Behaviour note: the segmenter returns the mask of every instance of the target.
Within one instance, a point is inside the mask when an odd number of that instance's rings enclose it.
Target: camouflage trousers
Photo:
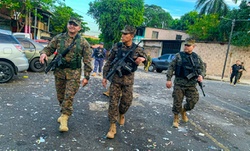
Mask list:
[[[111,83],[110,88],[110,99],[109,103],[108,116],[111,123],[113,123],[117,122],[119,113],[120,114],[125,114],[131,105],[132,104],[133,96],[133,85],[123,85],[115,83]]]
[[[185,110],[188,111],[192,110],[197,102],[198,102],[199,98],[199,94],[197,89],[196,86],[190,86],[188,87],[175,85],[174,88],[172,96],[173,98],[173,103],[172,112],[175,114],[179,114],[181,111],[183,100],[185,95],[186,99],[186,102],[183,107],[184,107]]]
[[[70,116],[72,114],[73,110],[73,101],[74,97],[78,90],[80,85],[80,79],[62,79],[58,77],[55,76],[55,83],[57,94],[57,98],[61,107],[61,112],[62,114],[66,114]]]
[[[149,68],[150,64],[151,66],[151,61],[147,61],[147,63],[144,67],[144,70],[147,72]]]

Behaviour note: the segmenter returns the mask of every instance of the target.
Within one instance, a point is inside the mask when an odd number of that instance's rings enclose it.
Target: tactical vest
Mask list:
[[[97,58],[104,58],[105,56],[104,48],[97,48],[95,49],[94,50],[94,57]]]
[[[135,62],[133,58],[135,50],[132,52],[131,52],[129,56],[127,56],[126,60],[125,58],[125,63],[126,63],[121,70],[121,71],[123,75],[127,75],[131,73],[131,72],[135,72],[136,71],[138,66]],[[118,52],[116,57],[117,57],[119,61],[121,59],[130,51],[126,50],[122,50],[122,43],[120,42],[118,43],[117,44]],[[133,43],[131,49],[137,45]]]
[[[80,44],[81,42],[81,38],[78,37],[75,41],[77,43],[75,44],[76,48],[74,53],[74,57],[72,58],[71,58],[70,62],[67,62],[65,58],[66,57],[62,58],[62,65],[58,67],[62,69],[66,68],[70,68],[74,70],[78,68],[81,68],[81,60],[82,56],[81,51],[82,49]],[[66,39],[65,35],[63,35],[61,40],[60,42],[60,46],[59,53],[61,53],[66,50],[65,45],[65,39]],[[70,53],[69,51],[68,53]]]
[[[179,54],[180,54],[181,59],[177,61],[175,72],[175,76],[178,77],[187,78],[187,77],[190,73],[194,72],[195,68],[197,70],[198,74],[201,74],[201,70],[200,61],[198,60],[198,56],[197,54],[193,52],[190,54],[188,54],[184,52],[180,52]],[[193,66],[191,62],[190,57],[194,58],[193,59],[193,60],[195,67]]]

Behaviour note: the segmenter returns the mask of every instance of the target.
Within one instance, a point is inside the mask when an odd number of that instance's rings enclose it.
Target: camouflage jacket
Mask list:
[[[125,85],[133,85],[134,83],[134,72],[129,73],[131,74],[125,75],[124,75],[121,77],[116,73],[113,78],[113,80],[112,82]],[[106,76],[111,68],[112,68],[111,64],[112,62],[116,57],[118,53],[118,48],[116,43],[110,51],[110,54],[108,59],[104,66],[103,71],[103,77],[106,78]],[[134,51],[132,59],[133,58],[135,61],[137,57],[141,57],[145,58],[145,61],[142,63],[146,64],[147,62],[147,56],[146,54],[141,47],[137,47]],[[128,47],[123,44],[122,45],[120,49],[123,51],[128,51],[132,49],[133,45],[132,45],[129,47]]]
[[[174,74],[177,64],[177,63],[181,63],[182,61],[180,54],[181,53],[177,53],[175,56],[175,57],[174,61],[173,59],[169,66],[167,72],[166,77],[167,75],[167,81],[171,81],[171,79]],[[197,82],[196,79],[193,78],[189,80],[187,78],[179,77],[175,77],[174,81],[174,85],[187,86],[196,86]],[[201,58],[197,54],[199,64],[201,67],[201,76],[205,77],[205,67],[203,62]]]
[[[89,44],[83,37],[79,36],[75,41],[76,41],[76,43],[66,55],[64,59],[68,62],[75,57],[75,52],[79,44],[77,44],[78,38],[80,38],[80,51],[78,55],[82,58],[82,61],[84,65],[84,77],[89,80],[91,71],[92,71],[91,58],[92,51]],[[61,52],[62,53],[72,42],[75,37],[71,37],[67,34],[69,33],[63,33],[54,37],[50,42],[47,47],[46,47],[39,53],[41,54],[45,54],[48,56],[52,55],[55,51]],[[73,70],[69,68],[62,69],[58,68],[56,68],[55,72],[54,70],[54,75],[61,78],[66,79],[76,78],[80,78],[82,70],[80,69]],[[61,48],[62,46],[63,44],[63,48]],[[64,39],[64,43],[63,41]]]

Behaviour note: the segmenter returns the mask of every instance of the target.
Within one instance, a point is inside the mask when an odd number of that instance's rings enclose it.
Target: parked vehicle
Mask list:
[[[160,73],[164,70],[167,70],[170,62],[174,59],[175,55],[176,54],[163,54],[163,55],[157,58],[152,58],[152,62],[151,65],[150,65],[148,70],[151,72],[154,72],[156,69],[156,72]]]
[[[36,42],[41,44],[45,47],[48,45],[49,41],[48,40],[40,39],[36,39],[38,40],[33,40]]]
[[[52,56],[48,58],[48,62],[44,63],[46,64],[41,64],[39,61],[40,55],[39,51],[40,51],[45,47],[39,43],[38,43],[31,39],[26,38],[22,38],[16,37],[19,42],[21,43],[24,48],[25,53],[27,58],[28,58],[29,62],[29,69],[32,71],[36,72],[40,72],[44,71],[45,68],[48,63],[53,59],[53,54]]]
[[[17,32],[12,34],[17,38],[17,37],[22,38],[27,38],[32,39],[32,34],[30,33],[25,33]]]
[[[19,42],[12,34],[10,31],[2,30],[0,28],[0,83],[5,83],[11,80],[15,74],[16,76],[18,72],[19,72],[27,70],[29,66],[28,60],[26,57],[22,46]]]

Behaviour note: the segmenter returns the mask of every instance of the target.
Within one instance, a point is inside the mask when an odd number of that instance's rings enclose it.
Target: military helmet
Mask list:
[[[70,17],[69,21],[67,22],[73,22],[79,26],[81,26],[81,20],[73,17]]]
[[[131,34],[136,34],[136,28],[128,25],[126,25],[123,30],[121,30],[122,33]]]
[[[185,41],[185,44],[190,45],[194,45],[195,43],[195,39],[190,37],[191,38],[187,38]]]

